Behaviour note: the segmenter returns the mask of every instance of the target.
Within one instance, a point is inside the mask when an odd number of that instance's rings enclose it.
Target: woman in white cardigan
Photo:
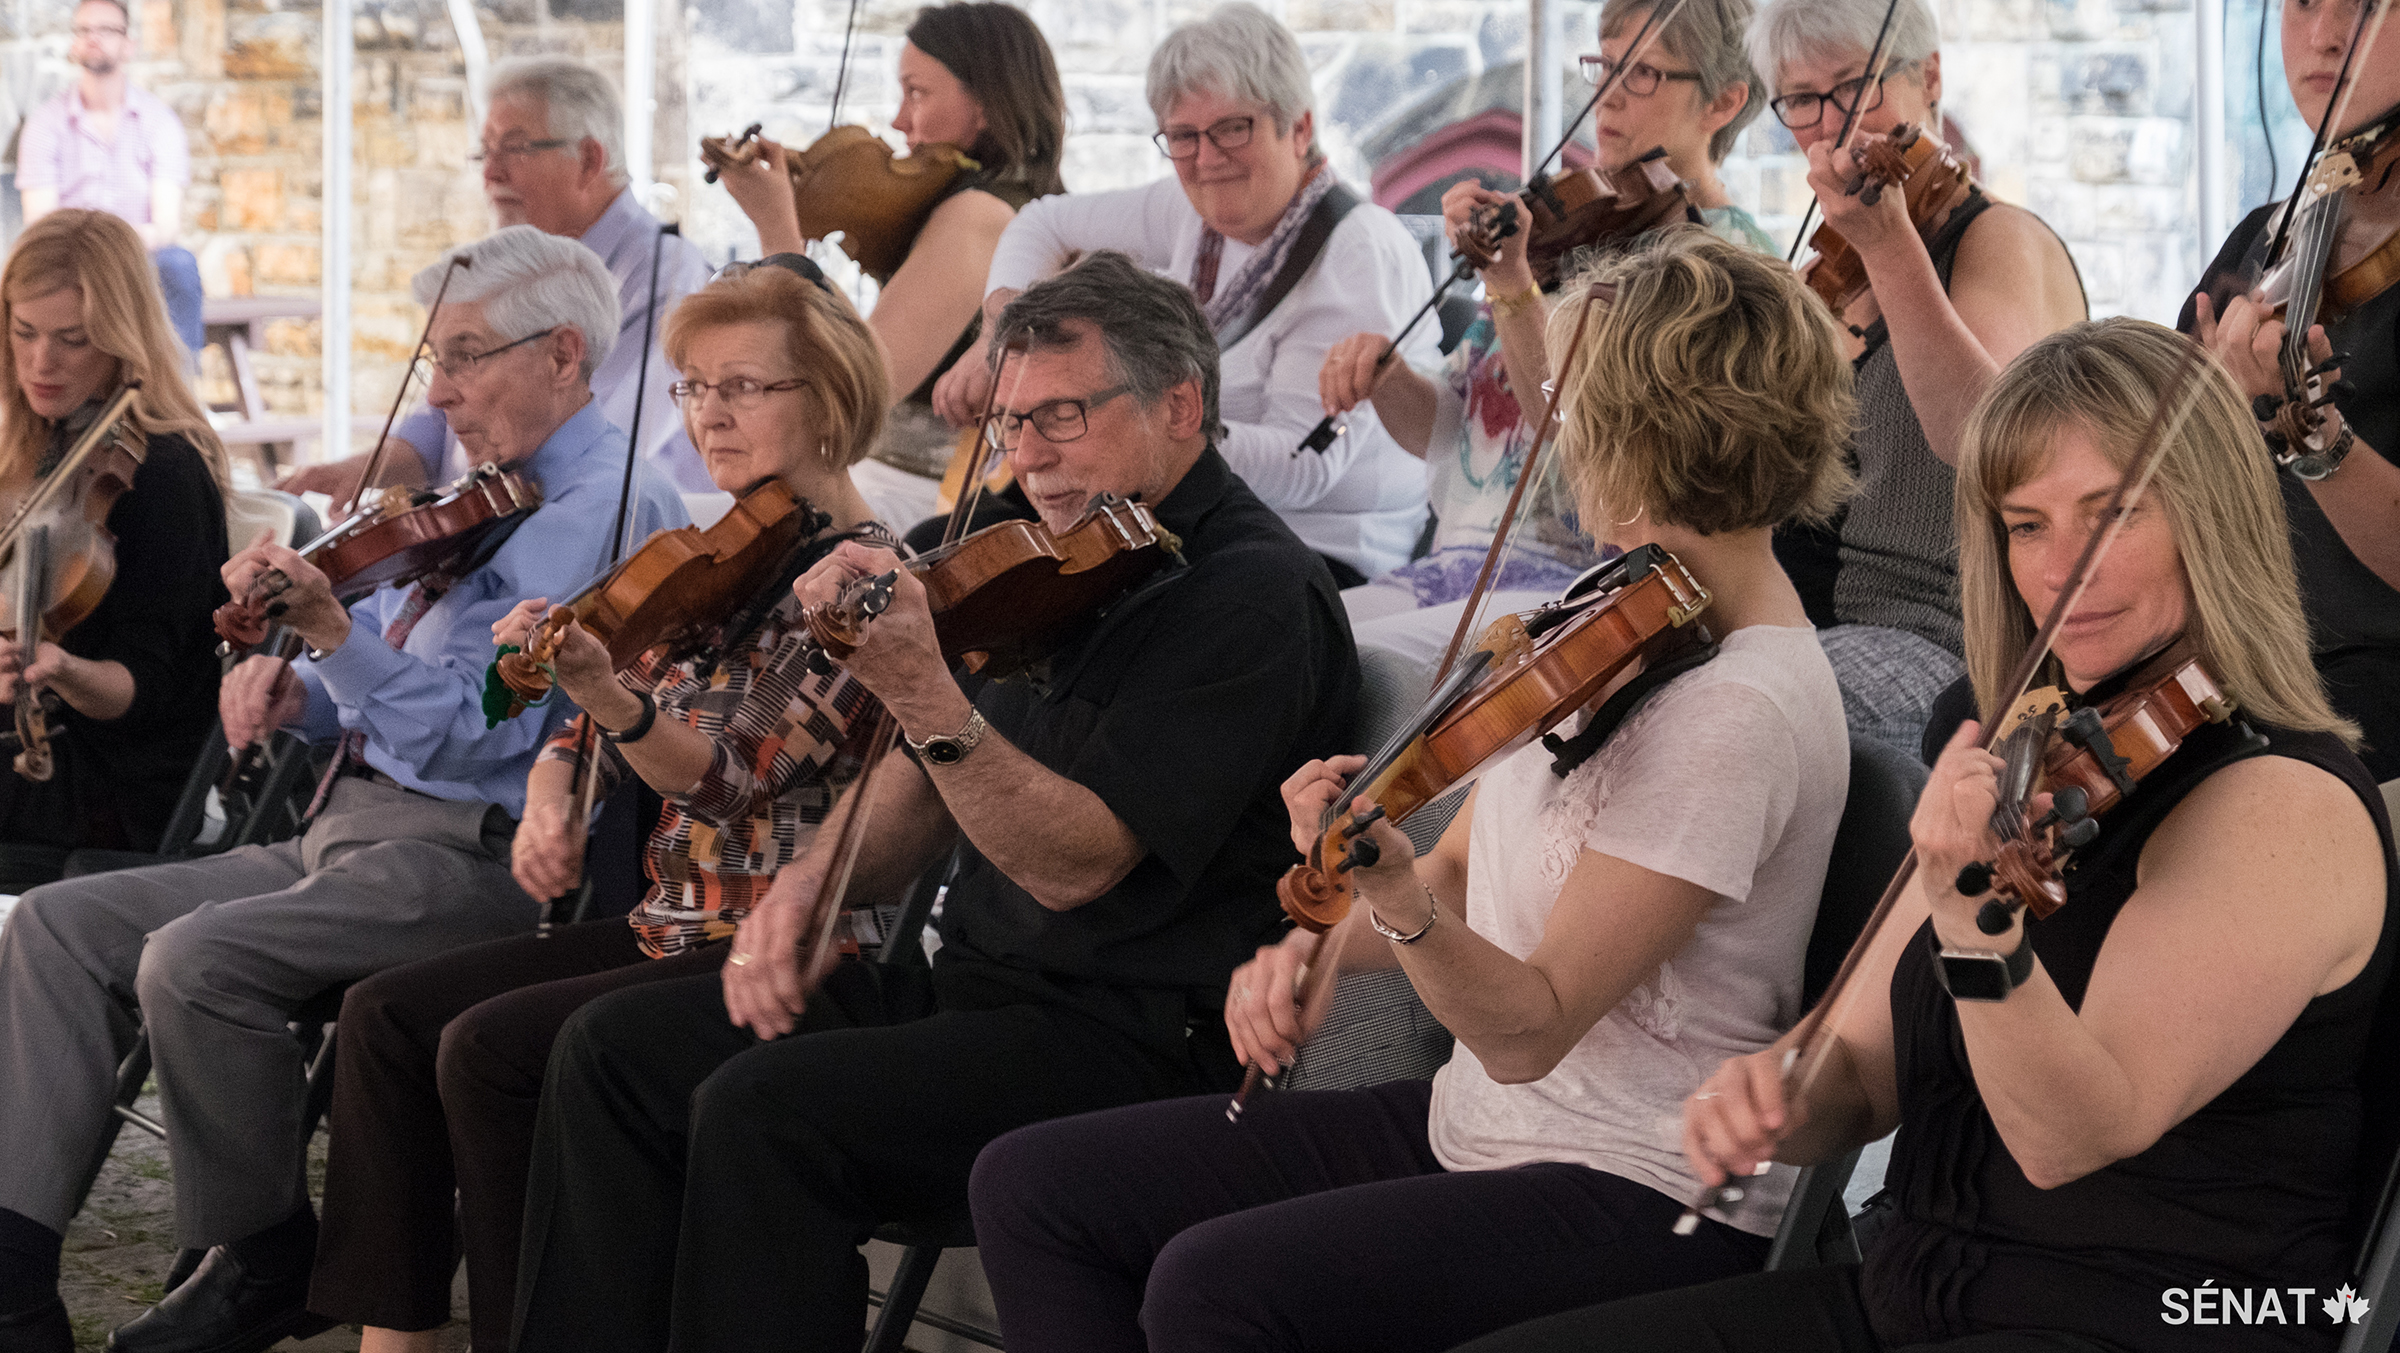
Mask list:
[[[1364,201],[1344,214],[1298,282],[1262,315],[1259,311],[1327,193],[1342,191],[1315,142],[1309,69],[1292,35],[1260,9],[1238,2],[1171,33],[1150,60],[1146,91],[1176,176],[1133,190],[1046,198],[1022,209],[1001,238],[987,282],[986,329],[1016,293],[1091,250],[1121,250],[1154,271],[1192,285],[1221,343],[1223,425],[1216,444],[1238,473],[1349,586],[1405,562],[1426,518],[1423,468],[1362,408],[1323,452],[1296,450],[1322,415],[1317,375],[1332,344],[1363,329],[1393,334],[1430,295],[1431,280],[1416,241],[1388,211]],[[981,416],[992,386],[988,363],[961,360],[936,389],[935,408],[957,426]],[[1429,369],[1439,362],[1435,333],[1428,326],[1401,355]]]

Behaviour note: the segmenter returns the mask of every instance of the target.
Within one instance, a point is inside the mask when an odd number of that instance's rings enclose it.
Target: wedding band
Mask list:
[[[737,952],[730,955],[728,961],[735,966],[745,965],[752,959],[750,954]]]
[[[1715,1092],[1703,1092],[1697,1093],[1694,1097],[1695,1100],[1709,1100],[1719,1097],[1720,1092]]]

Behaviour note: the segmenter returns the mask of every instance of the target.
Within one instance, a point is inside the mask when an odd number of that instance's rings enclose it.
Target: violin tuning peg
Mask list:
[[[1337,872],[1358,868],[1371,868],[1380,862],[1380,847],[1372,838],[1365,838],[1350,841],[1343,861],[1337,868]]]
[[[2097,819],[2086,816],[2075,821],[2060,833],[2059,844],[2069,850],[2079,850],[2092,842],[2100,833],[2100,824]]]
[[[2335,380],[2328,388],[2326,395],[2314,403],[2314,407],[2322,407],[2338,399],[2348,399],[2357,392],[2354,383],[2346,379]]]
[[[1962,896],[1971,897],[1979,896],[1991,890],[1992,868],[1989,864],[1977,862],[1962,867],[1957,874],[1954,887]]]
[[[2089,819],[2089,795],[2079,786],[2068,786],[2055,791],[2052,802],[2052,813],[2060,820],[2070,824]]]
[[[2273,420],[2285,401],[2284,396],[2276,393],[2266,393],[2252,397],[2251,406],[2254,420],[2263,423]]]
[[[1342,829],[1345,839],[1356,838],[1371,828],[1373,824],[1384,819],[1386,815],[1385,809],[1381,804],[1377,804],[1366,813],[1355,818]]]
[[[2320,376],[2341,368],[2348,357],[2348,353],[2334,352],[2323,362],[2309,368],[2305,374],[2309,376]]]
[[[2273,453],[2280,456],[2287,452],[2289,445],[2289,438],[2279,430],[2268,430],[2264,435],[2266,444]]]
[[[1997,935],[2005,933],[2013,923],[2014,911],[2007,903],[1995,900],[1983,904],[1978,910],[1976,921],[1978,929],[1982,934]]]

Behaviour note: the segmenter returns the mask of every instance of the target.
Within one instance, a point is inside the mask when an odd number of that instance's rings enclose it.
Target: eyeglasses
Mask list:
[[[129,29],[122,27],[91,25],[73,25],[70,32],[77,38],[92,41],[104,39],[125,39],[129,34]]]
[[[489,161],[505,162],[511,159],[576,146],[577,140],[570,138],[552,138],[504,144],[498,147],[480,146],[466,157],[470,165],[480,166]]]
[[[724,405],[735,412],[746,412],[759,406],[769,394],[804,388],[807,383],[799,378],[765,384],[747,377],[733,377],[719,382],[679,380],[669,385],[669,393],[685,411],[696,411],[704,404],[707,394],[713,390]]]
[[[1845,116],[1850,115],[1862,96],[1872,90],[1869,99],[1857,112],[1871,112],[1884,102],[1884,82],[1915,63],[1896,63],[1871,80],[1864,76],[1841,82],[1824,93],[1795,93],[1780,96],[1770,101],[1770,106],[1783,126],[1796,130],[1818,125],[1828,105]]]
[[[487,352],[457,355],[446,358],[428,356],[418,357],[412,367],[413,374],[419,381],[428,385],[437,371],[454,382],[464,378],[492,359],[510,350],[549,336],[564,326],[553,326]]]
[[[1120,385],[1077,399],[1063,399],[1046,402],[1023,414],[1008,412],[994,413],[984,424],[984,435],[994,449],[1011,452],[1021,438],[1024,426],[1030,422],[1045,441],[1055,444],[1071,443],[1083,437],[1088,431],[1087,413],[1134,389],[1131,385]]]
[[[1663,71],[1645,62],[1635,62],[1624,68],[1624,74],[1616,87],[1635,97],[1644,97],[1655,93],[1663,81],[1681,81],[1698,83],[1703,79],[1699,73],[1686,71]],[[1621,63],[1603,54],[1586,54],[1579,58],[1580,72],[1587,83],[1596,86],[1602,85]]]
[[[1220,151],[1231,151],[1247,145],[1252,138],[1257,118],[1245,115],[1226,118],[1200,130],[1185,128],[1159,131],[1152,139],[1162,153],[1175,160],[1191,159],[1197,156],[1202,135]]]

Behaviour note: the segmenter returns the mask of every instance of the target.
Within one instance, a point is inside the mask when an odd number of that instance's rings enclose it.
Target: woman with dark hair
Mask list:
[[[464,1243],[475,1348],[507,1350],[535,1108],[550,1048],[566,1018],[604,992],[718,968],[731,935],[779,869],[810,841],[830,810],[862,692],[845,673],[817,677],[798,670],[805,632],[786,578],[772,579],[742,607],[719,651],[672,664],[650,659],[614,675],[598,640],[574,625],[556,661],[558,686],[584,710],[534,763],[511,863],[518,882],[534,898],[568,893],[582,872],[586,824],[566,808],[585,732],[597,732],[606,782],[638,774],[667,800],[642,856],[649,888],[631,914],[475,945],[388,970],[353,987],[342,1006],[323,1217],[308,1304],[326,1317],[365,1325],[364,1353],[425,1353],[449,1318],[456,1234]],[[849,476],[882,425],[888,389],[875,343],[853,308],[802,258],[724,276],[679,304],[663,335],[687,431],[720,488],[738,493],[776,476],[820,519],[815,546],[856,538],[889,545]],[[494,626],[496,639],[520,642],[548,605],[528,599]]]
[[[13,506],[50,470],[106,402],[128,381],[140,381],[130,429],[146,443],[142,468],[104,523],[116,541],[116,579],[93,613],[65,634],[47,634],[32,654],[21,652],[14,638],[0,639],[0,707],[13,702],[19,685],[28,681],[59,702],[50,718],[55,769],[48,780],[31,781],[0,760],[0,891],[15,893],[55,877],[73,847],[153,850],[215,714],[219,669],[209,614],[227,595],[216,573],[227,557],[224,451],[186,384],[148,255],[132,227],[106,212],[64,208],[42,218],[18,239],[0,278],[0,502]]]
[[[868,322],[888,355],[894,406],[885,434],[859,469],[859,481],[898,524],[931,514],[938,481],[949,463],[956,434],[932,412],[933,385],[973,344],[981,326],[982,282],[1003,231],[1030,200],[1065,191],[1058,169],[1065,132],[1065,101],[1054,59],[1040,31],[1022,11],[1006,3],[977,2],[933,6],[918,12],[898,58],[901,104],[891,123],[912,150],[941,142],[962,147],[979,167],[958,178],[919,230],[903,264],[880,289]],[[723,171],[722,180],[758,230],[761,248],[769,254],[804,249],[782,146],[761,137],[757,159]]]

